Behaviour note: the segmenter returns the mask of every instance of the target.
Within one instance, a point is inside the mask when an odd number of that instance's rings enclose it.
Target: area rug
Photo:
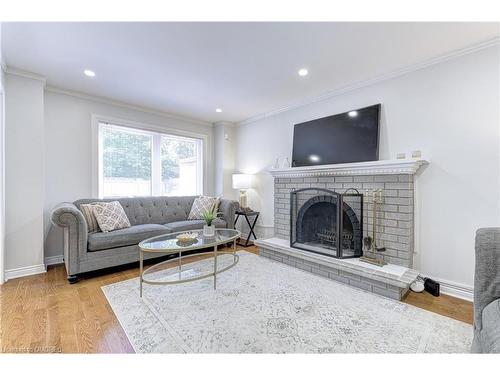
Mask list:
[[[218,275],[217,290],[214,291],[212,278],[172,286],[144,285],[144,298],[139,298],[139,282],[137,278],[109,285],[102,288],[113,310],[136,352],[141,353],[426,353],[469,353],[472,336],[472,326],[413,306],[376,295],[250,253],[240,252],[240,260],[236,266]],[[185,266],[184,277],[208,272],[213,266],[212,259]],[[153,275],[158,278],[178,277],[166,269]],[[219,257],[220,268],[232,261],[232,256]]]

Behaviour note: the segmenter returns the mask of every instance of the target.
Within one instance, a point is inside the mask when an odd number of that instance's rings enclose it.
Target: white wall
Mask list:
[[[4,180],[5,174],[5,166],[4,162],[5,158],[5,141],[4,143],[5,133],[4,119],[5,95],[4,85],[5,77],[3,67],[0,60],[0,285],[5,281],[4,268],[5,228],[5,193],[4,195],[5,187]],[[1,34],[0,39],[1,41]]]
[[[500,226],[499,62],[499,47],[495,46],[397,77],[250,123],[241,125],[238,130],[237,169],[244,173],[258,173],[259,187],[251,196],[252,206],[262,211],[262,226],[273,226],[273,180],[267,171],[277,157],[291,157],[293,124],[377,103],[382,103],[380,159],[394,159],[397,152],[409,152],[422,149],[423,157],[430,159],[430,164],[417,179],[420,217],[418,239],[419,249],[414,263],[423,274],[469,286],[473,285],[474,255],[474,233],[477,228],[487,226]]]
[[[215,156],[214,160],[215,164],[215,172],[214,176],[215,184],[215,196],[222,196],[229,199],[238,199],[238,192],[232,188],[232,174],[235,173],[235,160],[236,144],[237,140],[236,135],[237,130],[233,124],[229,123],[216,123],[214,126],[214,152]]]
[[[214,148],[214,191],[216,196],[222,196],[224,189],[223,177],[224,169],[225,139],[225,126],[222,124],[215,124],[213,128]]]
[[[44,81],[6,73],[5,89],[6,93],[5,102],[5,236],[5,270],[14,270],[22,268],[27,268],[33,271],[43,269],[43,203],[45,182],[44,177],[44,89]]]
[[[141,111],[88,98],[74,96],[46,90],[45,95],[45,162],[46,166],[45,183],[44,213],[46,218],[45,233],[45,257],[52,257],[62,254],[62,231],[52,225],[49,220],[50,212],[55,205],[64,201],[73,201],[81,198],[92,197],[92,146],[91,115],[96,114],[151,125],[203,134],[208,137],[208,167],[206,172],[207,180],[207,194],[213,194],[213,136],[211,126],[173,118],[154,113]]]
[[[4,156],[5,145],[4,140],[4,109],[5,105],[4,101],[5,97],[4,83],[5,81],[4,66],[2,36],[2,24],[0,21],[0,284],[4,283],[4,262],[5,228],[4,214],[5,212],[4,187],[4,177],[5,173]]]

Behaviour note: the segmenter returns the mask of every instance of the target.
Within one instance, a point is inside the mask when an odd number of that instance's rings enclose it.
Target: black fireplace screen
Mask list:
[[[290,198],[290,247],[311,251],[338,258],[360,257],[362,253],[363,209],[363,197],[356,189],[349,189],[343,195],[326,189],[316,188],[307,188],[292,191]]]

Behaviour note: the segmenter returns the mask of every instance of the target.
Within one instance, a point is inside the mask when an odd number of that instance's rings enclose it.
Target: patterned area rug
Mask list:
[[[144,285],[144,299],[139,298],[139,282],[137,278],[109,285],[102,288],[136,352],[146,353],[372,353],[469,352],[473,326],[402,303],[372,294],[250,253],[240,252],[240,260],[236,266],[218,275],[217,290],[213,291],[213,278],[172,286]],[[212,259],[186,265],[185,274],[191,276],[209,270],[213,267]],[[157,272],[154,277],[161,278],[177,277],[169,270]],[[225,255],[219,258],[220,268],[232,262],[232,256]]]

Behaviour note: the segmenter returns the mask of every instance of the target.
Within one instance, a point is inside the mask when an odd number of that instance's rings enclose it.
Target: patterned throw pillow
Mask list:
[[[204,196],[200,196],[195,199],[188,217],[188,220],[202,220],[203,218],[202,214],[208,210],[212,210],[216,205],[216,209],[218,209],[220,199],[219,198]]]
[[[128,218],[125,213],[121,204],[117,201],[113,201],[111,202],[99,202],[92,205],[92,209],[102,232],[107,232],[119,229],[130,227],[131,225]]]
[[[84,217],[88,227],[88,233],[93,233],[100,232],[100,230],[99,225],[92,209],[93,204],[80,204],[80,209]]]

